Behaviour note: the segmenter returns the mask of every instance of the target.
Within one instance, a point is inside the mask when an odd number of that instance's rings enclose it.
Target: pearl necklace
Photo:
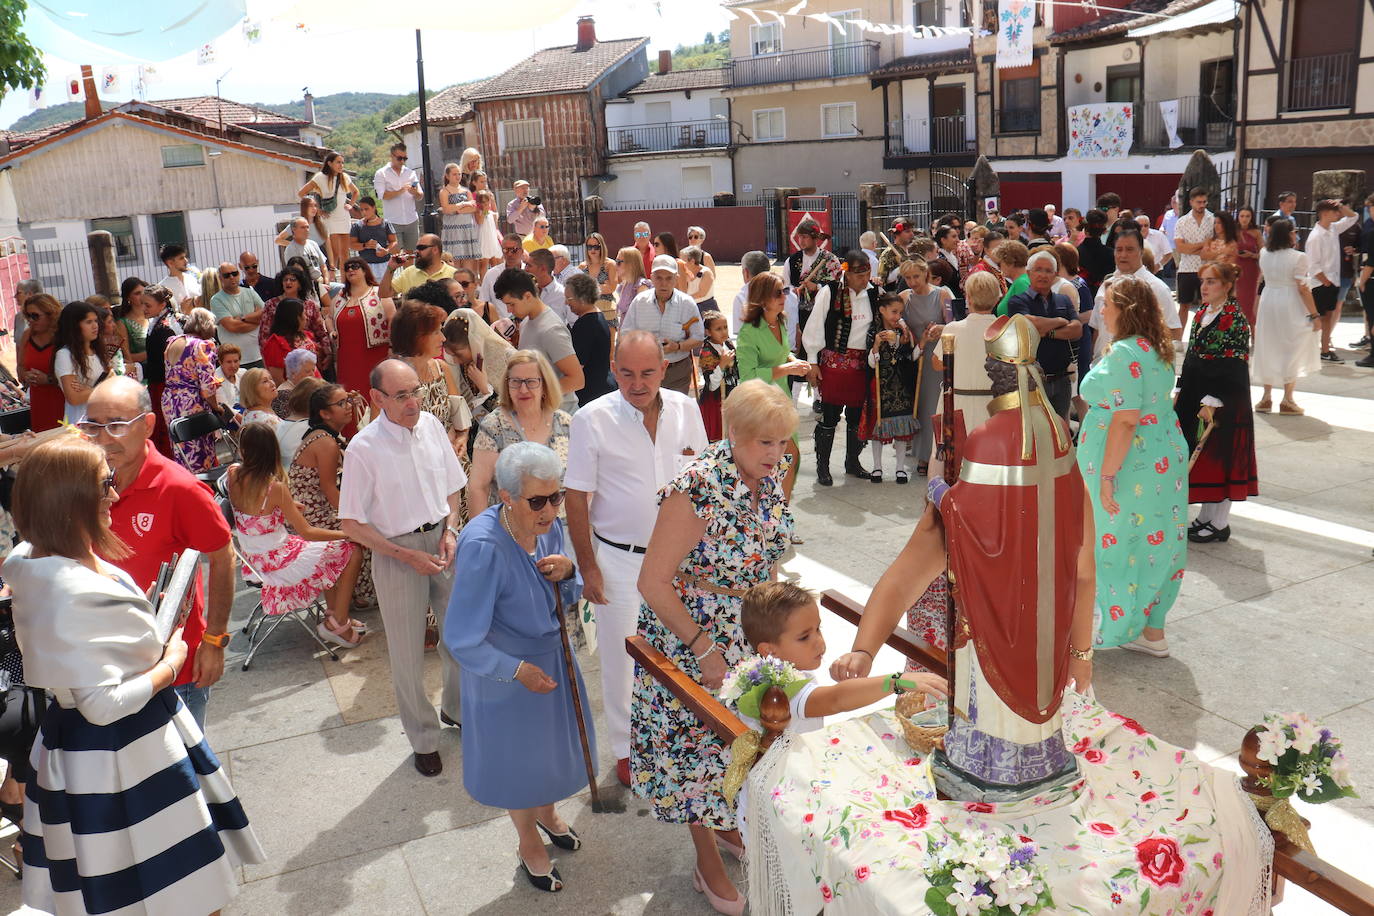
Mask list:
[[[503,505],[499,513],[499,517],[502,525],[508,534],[517,545],[524,549],[523,545],[515,534],[508,518],[508,508]]]

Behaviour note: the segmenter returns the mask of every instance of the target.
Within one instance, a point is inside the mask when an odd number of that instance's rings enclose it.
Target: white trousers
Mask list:
[[[642,599],[637,589],[637,582],[644,555],[618,549],[595,540],[597,562],[603,576],[605,594],[609,603],[595,606],[597,639],[601,673],[603,708],[611,746],[617,759],[627,758],[630,754],[630,717],[634,664],[625,647],[625,639],[636,633]]]

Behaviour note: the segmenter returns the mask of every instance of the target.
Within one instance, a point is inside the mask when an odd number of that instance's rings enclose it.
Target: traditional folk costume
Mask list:
[[[1233,297],[1219,308],[1206,307],[1194,320],[1175,403],[1175,411],[1190,454],[1198,450],[1201,427],[1197,414],[1204,404],[1214,407],[1213,426],[1188,473],[1189,502],[1204,504],[1192,529],[1208,526],[1216,533],[1228,527],[1231,500],[1242,500],[1258,494],[1252,406],[1249,399],[1249,370],[1250,327],[1242,308]],[[1206,532],[1203,539],[1211,539],[1212,533]]]
[[[867,363],[873,370],[869,394],[860,424],[859,436],[870,442],[873,463],[872,480],[881,481],[882,447],[888,443],[894,446],[898,482],[907,481],[905,466],[907,446],[917,433],[919,424],[915,416],[917,375],[914,346],[900,338],[898,346],[886,341],[874,351],[873,344],[881,330],[876,320],[869,326]]]
[[[732,363],[728,368],[722,365],[722,355],[734,352],[734,348],[728,341],[719,347],[708,339],[703,345],[698,358],[703,380],[698,397],[698,404],[709,441],[716,441],[724,436],[721,407],[725,398],[739,383],[737,364]]]
[[[838,256],[829,251],[818,247],[811,256],[802,251],[795,252],[787,258],[787,282],[798,297],[798,323],[801,328],[806,327],[820,289],[813,293],[802,288],[802,284],[808,281],[817,283],[821,289],[842,279],[844,271]],[[797,355],[806,359],[806,352]]]
[[[809,362],[821,368],[820,415],[814,436],[818,481],[825,485],[830,483],[829,461],[836,429],[842,412],[847,420],[845,473],[866,478],[869,473],[861,467],[858,460],[862,446],[859,431],[862,409],[868,397],[869,375],[866,346],[881,287],[871,283],[855,292],[842,279],[821,288],[816,295],[814,308],[802,335]]]
[[[875,279],[882,286],[889,291],[896,292],[904,285],[900,276],[893,274],[904,260],[911,259],[912,255],[909,249],[894,244],[885,249],[879,257],[878,273]]]

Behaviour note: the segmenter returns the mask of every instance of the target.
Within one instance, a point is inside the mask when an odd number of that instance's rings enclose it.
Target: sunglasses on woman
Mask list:
[[[543,510],[547,504],[557,508],[564,502],[565,492],[561,490],[554,494],[530,497],[524,498],[532,510],[537,511]]]
[[[603,246],[598,245],[587,245],[587,250],[592,251],[601,251]]]
[[[116,473],[111,470],[102,481],[103,492],[106,497],[114,496],[116,492],[115,481],[116,483]],[[560,492],[559,497],[561,502],[562,495]]]

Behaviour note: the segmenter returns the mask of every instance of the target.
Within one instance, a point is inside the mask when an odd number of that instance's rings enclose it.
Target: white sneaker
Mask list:
[[[1171,655],[1166,637],[1158,640],[1150,640],[1142,636],[1130,642],[1122,644],[1119,648],[1148,655],[1158,658],[1165,658]]]

